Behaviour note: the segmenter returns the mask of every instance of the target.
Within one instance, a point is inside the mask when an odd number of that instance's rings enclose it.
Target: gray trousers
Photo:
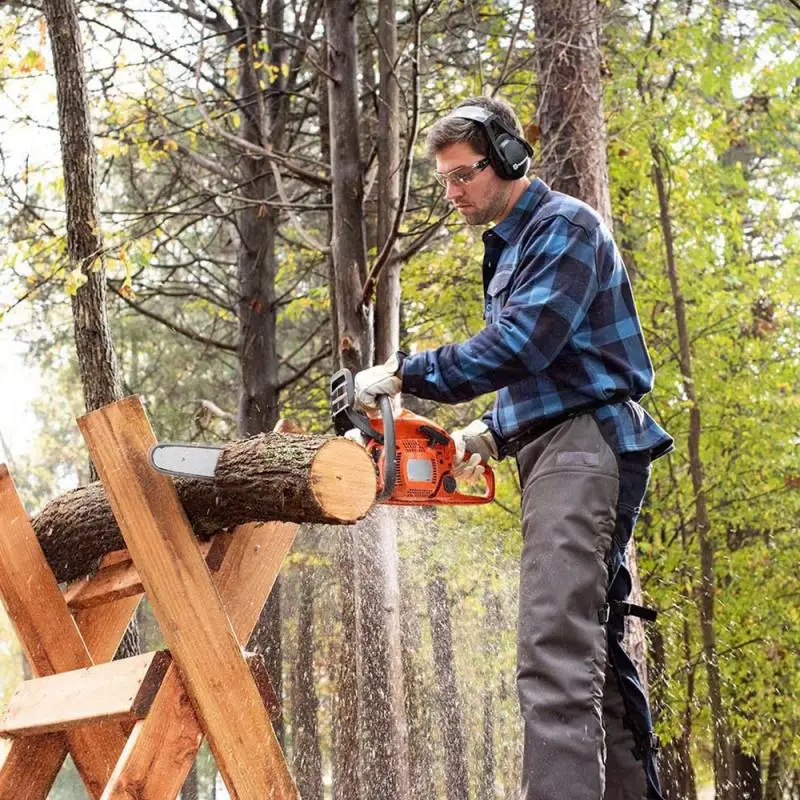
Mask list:
[[[649,710],[634,667],[621,649],[623,619],[604,621],[602,611],[609,596],[624,600],[631,586],[622,559],[646,485],[646,473],[626,498],[621,475],[622,461],[607,443],[590,412],[566,421],[523,447],[517,455],[522,487],[522,530],[524,539],[520,583],[517,686],[524,725],[524,749],[521,800],[657,800],[661,797],[655,766]]]

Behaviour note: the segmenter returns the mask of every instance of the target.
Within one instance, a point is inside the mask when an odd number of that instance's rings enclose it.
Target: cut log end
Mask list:
[[[315,498],[321,508],[330,516],[346,522],[354,522],[364,517],[375,502],[377,483],[377,474],[375,465],[365,449],[355,442],[342,438],[338,438],[329,441],[320,448],[315,457],[310,472],[310,483]]]

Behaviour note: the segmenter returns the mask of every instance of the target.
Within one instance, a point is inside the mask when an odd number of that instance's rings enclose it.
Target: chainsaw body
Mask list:
[[[379,398],[381,413],[379,417],[369,417],[354,407],[354,388],[352,374],[347,369],[338,371],[331,379],[331,403],[333,420],[337,433],[342,435],[355,427],[367,436],[366,449],[375,462],[378,472],[378,498],[382,503],[398,505],[450,505],[483,504],[493,501],[495,488],[494,474],[489,466],[484,464],[485,493],[479,496],[460,492],[452,469],[456,456],[455,442],[445,430],[428,419],[405,410],[394,419],[390,398],[384,396]]]

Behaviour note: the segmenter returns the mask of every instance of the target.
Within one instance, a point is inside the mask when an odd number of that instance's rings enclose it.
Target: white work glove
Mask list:
[[[475,420],[466,427],[453,432],[452,436],[456,450],[456,456],[453,467],[453,475],[458,480],[463,480],[469,483],[477,481],[481,478],[485,470],[482,462],[488,462],[489,458],[498,459],[498,452],[496,442],[493,435],[486,424],[481,420]]]
[[[387,360],[384,364],[360,371],[355,376],[354,382],[355,396],[355,405],[367,410],[375,409],[377,405],[377,396],[383,395],[394,396],[400,392],[402,384],[401,378],[397,374],[401,365],[396,355]]]
[[[356,428],[352,428],[344,433],[344,438],[348,439],[357,443],[366,449],[369,439],[365,433]]]

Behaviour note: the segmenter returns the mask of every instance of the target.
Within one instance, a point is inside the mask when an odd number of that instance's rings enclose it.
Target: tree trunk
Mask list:
[[[431,634],[438,691],[437,696],[442,741],[444,746],[445,786],[447,800],[468,800],[469,789],[466,741],[460,698],[458,693],[452,641],[452,629],[449,599],[441,565],[435,565],[433,579],[428,583],[427,592]]]
[[[700,547],[701,565],[701,583],[699,595],[699,611],[712,720],[715,788],[718,800],[735,800],[729,794],[730,762],[727,719],[723,704],[721,678],[717,653],[714,613],[714,597],[715,589],[714,570],[715,548],[707,507],[704,471],[700,448],[702,433],[701,409],[693,378],[691,340],[683,295],[674,252],[674,242],[668,196],[662,163],[664,156],[654,144],[652,148],[653,171],[660,211],[660,222],[665,245],[666,266],[672,294],[679,347],[679,358],[684,392],[690,404],[689,415],[690,430],[687,445],[690,471],[694,493],[694,525]]]
[[[487,689],[484,694],[482,745],[482,761],[479,782],[477,800],[495,800],[495,765],[494,742],[494,715],[493,696],[491,691]]]
[[[360,157],[358,127],[359,116],[356,53],[355,19],[356,7],[350,0],[330,0],[326,4],[326,22],[329,74],[328,88],[333,214],[333,224],[331,246],[335,272],[336,316],[339,339],[336,348],[340,365],[355,371],[371,364],[372,351],[371,308],[360,301],[366,268],[366,254],[363,213],[363,184]]]
[[[764,800],[782,800],[783,796],[782,788],[783,766],[781,754],[781,750],[777,747],[770,752],[767,773],[766,785],[764,795]]]
[[[74,336],[85,407],[87,411],[95,410],[120,398],[122,394],[120,377],[113,345],[106,304],[106,278],[102,237],[97,208],[97,159],[92,135],[83,56],[83,48],[77,9],[74,0],[45,0],[43,8],[50,36],[57,87],[57,101],[66,204],[67,240],[71,277],[77,288],[71,299]],[[115,658],[134,656],[140,652],[139,637],[134,620],[130,622]],[[90,478],[97,479],[94,465],[90,463]]]
[[[738,741],[732,746],[733,773],[734,777],[733,782],[732,792],[738,800],[762,800],[763,796],[761,776],[761,765],[759,757],[746,752]]]
[[[361,297],[366,276],[366,256],[362,169],[360,151],[356,29],[356,5],[348,0],[331,0],[325,4],[329,79],[328,86],[333,218],[331,246],[334,266],[335,326],[338,333],[338,363],[355,371],[371,364],[373,355],[371,305]],[[390,577],[397,562],[386,542],[387,533],[374,526],[381,525],[385,512],[381,511],[358,527],[356,562],[343,558],[339,563],[355,572],[342,575],[344,611],[349,614],[346,624],[360,625],[360,649],[355,662],[358,672],[358,707],[369,712],[347,711],[351,719],[357,715],[360,740],[358,746],[361,786],[358,796],[396,797],[402,790],[398,744],[402,739],[392,707],[393,688],[390,673],[390,642],[398,630],[387,623],[397,612],[396,594]],[[351,782],[341,788],[343,792],[359,792],[351,780],[352,762],[341,778]],[[354,742],[348,741],[341,753],[352,756]],[[352,735],[341,726],[337,729],[339,738]],[[345,646],[351,646],[350,631],[344,629]],[[340,702],[352,704],[353,698],[344,696]],[[351,601],[356,597],[355,620]]]
[[[246,437],[272,430],[278,418],[278,364],[275,293],[276,261],[275,248],[278,214],[274,206],[264,204],[275,193],[275,181],[265,160],[245,151],[240,157],[242,178],[241,193],[248,201],[237,214],[237,227],[240,237],[238,255],[238,307],[239,337],[238,350],[242,381],[238,422],[239,436]],[[280,50],[275,36],[282,30],[283,0],[269,0],[270,41],[265,41],[265,21],[262,17],[262,0],[239,0],[236,4],[239,23],[235,45],[239,60],[239,86],[240,136],[254,146],[277,146],[278,105],[285,77],[280,72]],[[277,579],[250,638],[248,647],[263,654],[271,680],[280,699],[283,694],[280,598],[280,579]],[[278,68],[277,79],[270,87],[270,101],[266,103],[262,85],[270,85],[270,77],[263,63],[262,45],[268,45],[270,63]],[[284,745],[284,721],[283,716],[273,724],[279,742]]]
[[[357,636],[358,625],[355,560],[356,532],[352,529],[345,529],[336,549],[336,567],[339,578],[341,639],[335,670],[337,691],[333,699],[332,737],[333,741],[333,800],[360,800],[358,764],[359,757],[358,658]],[[331,164],[331,126],[330,122],[329,81],[322,79],[320,83],[320,131],[322,159]],[[341,342],[338,315],[337,273],[334,242],[331,240],[331,249],[327,257],[329,277],[332,337],[333,342]],[[324,64],[330,69],[327,44],[323,39],[321,50]],[[339,347],[334,350],[334,361],[339,368],[343,365]],[[328,214],[328,229],[332,236],[334,217],[332,209]],[[328,191],[324,201],[332,207],[333,195]]]
[[[370,525],[362,525],[359,550],[360,630],[361,665],[360,694],[363,707],[372,709],[371,714],[362,716],[362,753],[372,752],[378,742],[380,746],[368,760],[366,778],[371,786],[381,785],[399,800],[406,800],[410,794],[408,739],[400,627],[399,555],[397,549],[397,515],[385,508],[373,513]],[[393,71],[397,48],[395,24],[395,8],[393,0],[380,0],[378,7],[379,97],[378,124],[377,251],[382,248],[390,233],[399,202],[399,174],[398,85]],[[377,362],[382,362],[399,349],[400,286],[398,265],[382,271],[375,304],[375,353]],[[387,775],[384,783],[380,772],[387,773],[381,763],[384,759],[395,766],[395,776]]]
[[[292,736],[294,755],[294,774],[299,794],[305,800],[323,800],[322,762],[318,734],[318,711],[319,703],[316,692],[314,669],[314,650],[315,646],[314,627],[314,567],[305,564],[300,570],[300,589],[297,643],[297,655],[293,685],[294,692]]]
[[[199,792],[197,766],[195,761],[192,765],[181,790],[181,800],[199,800]]]
[[[79,369],[86,409],[92,411],[121,397],[120,382],[106,310],[106,280],[101,232],[97,211],[96,154],[92,136],[83,61],[83,48],[75,0],[44,0],[43,9],[48,25],[56,75],[58,112],[66,202],[67,240],[70,268],[80,274],[85,281],[72,296],[73,322]]]
[[[407,590],[401,591],[401,623],[403,670],[404,685],[406,692],[406,711],[408,734],[408,750],[410,797],[414,800],[418,798],[431,798],[435,797],[431,743],[432,731],[431,710],[421,657],[421,627],[417,609]],[[428,515],[436,512],[432,509],[423,509]]]
[[[340,588],[341,639],[337,667],[337,690],[334,700],[334,718],[333,722],[335,778],[333,800],[360,800],[362,796],[360,788],[359,759],[360,740],[359,733],[359,723],[360,711],[358,695],[358,612],[355,557],[358,533],[353,527],[343,530],[336,557]]]
[[[690,750],[692,730],[693,677],[690,670],[688,694],[683,716],[683,727],[678,737],[664,744],[659,759],[661,785],[665,800],[697,800],[697,794],[694,771]],[[667,700],[664,696],[667,679],[667,664],[663,638],[660,630],[655,629],[651,637],[651,654],[653,669],[653,713],[656,720],[664,713]]]
[[[612,224],[606,155],[606,132],[603,111],[598,15],[596,0],[534,0],[538,81],[538,110],[542,149],[539,161],[540,176],[555,189],[583,200],[598,211],[610,228]]]
[[[397,620],[399,596],[396,592],[390,597],[387,590],[398,585],[398,569],[394,519],[389,519],[390,509],[377,508],[358,526],[357,553],[359,632],[359,706],[364,711],[360,716],[360,767],[364,793],[369,797],[400,797],[400,755],[396,746],[401,736],[396,723],[390,661],[390,640],[400,632],[393,629],[392,620]]]
[[[213,481],[179,478],[173,482],[196,535],[202,537],[251,521],[282,520],[296,522],[353,522],[363,517],[372,506],[375,495],[375,470],[371,459],[359,445],[344,438],[271,433],[227,444],[222,450]],[[59,581],[73,580],[91,572],[101,556],[125,546],[102,486],[96,482],[56,498],[45,506],[32,522],[44,554]]]
[[[591,206],[600,214],[609,229],[613,231],[606,150],[606,131],[602,97],[600,33],[597,3],[593,0],[534,0],[538,83],[538,120],[541,131],[540,143],[541,149],[538,165],[540,176],[554,189],[577,198]],[[626,647],[638,670],[645,693],[648,688],[644,625],[640,619],[632,617],[626,620]],[[633,586],[630,601],[641,604],[641,592],[635,546],[631,545],[627,555]]]
[[[333,266],[332,294],[335,299],[332,316],[337,337],[334,350],[336,363],[355,372],[369,364],[372,356],[371,321],[370,309],[361,303],[361,291],[366,271],[366,251],[363,212],[363,186],[360,153],[358,90],[356,57],[355,6],[350,0],[327,0],[325,7],[325,20],[329,77],[327,87],[332,203],[331,255]],[[358,694],[360,663],[358,648],[359,613],[356,550],[361,531],[349,531],[342,539],[337,561],[339,566],[341,593],[342,639],[336,718],[337,779],[336,800],[358,800],[370,792],[366,786],[362,789],[360,769],[360,730],[362,713]]]

